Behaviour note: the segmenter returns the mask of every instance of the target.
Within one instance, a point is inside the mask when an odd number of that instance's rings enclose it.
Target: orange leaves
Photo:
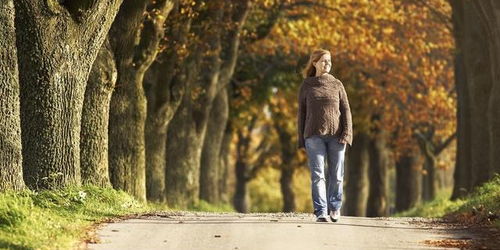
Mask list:
[[[453,59],[454,41],[450,30],[451,8],[446,0],[422,1],[367,0],[323,0],[311,5],[295,5],[299,0],[287,0],[282,17],[301,16],[301,18],[281,18],[271,31],[267,38],[249,45],[244,49],[249,53],[272,57],[279,53],[287,55],[308,55],[313,49],[321,47],[332,51],[333,74],[343,81],[353,106],[353,118],[357,123],[356,128],[367,128],[378,126],[394,134],[394,145],[397,150],[402,150],[409,145],[415,145],[413,134],[416,127],[429,126],[434,127],[436,139],[446,138],[454,132],[455,124],[455,99],[453,75]],[[269,103],[293,115],[295,99],[284,96],[274,95]],[[258,0],[257,5],[266,8],[276,7],[276,0]],[[379,114],[382,120],[375,122],[370,119],[375,114]]]

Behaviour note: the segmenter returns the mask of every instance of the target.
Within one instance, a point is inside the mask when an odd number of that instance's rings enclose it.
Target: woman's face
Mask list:
[[[316,69],[317,75],[321,75],[330,71],[332,65],[331,62],[331,55],[329,54],[324,54],[317,62],[313,63]]]

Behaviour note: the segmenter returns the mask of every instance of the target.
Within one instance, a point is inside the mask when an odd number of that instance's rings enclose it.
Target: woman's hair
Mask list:
[[[331,55],[330,51],[323,49],[315,49],[310,56],[309,60],[306,66],[302,72],[303,77],[306,78],[310,76],[315,76],[316,72],[316,67],[312,64],[316,62],[325,54],[329,54]]]

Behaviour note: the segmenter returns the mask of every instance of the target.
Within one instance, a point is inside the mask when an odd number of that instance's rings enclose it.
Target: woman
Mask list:
[[[352,145],[352,122],[351,113],[346,92],[341,81],[329,74],[331,67],[331,55],[328,50],[318,49],[312,53],[303,72],[304,79],[299,91],[298,126],[298,148],[305,148],[311,173],[313,208],[318,222],[327,222],[328,214],[333,222],[337,222],[340,217],[340,211],[342,203],[342,196],[344,168],[344,157],[347,144]],[[328,163],[328,188],[326,187],[325,174],[325,159]]]

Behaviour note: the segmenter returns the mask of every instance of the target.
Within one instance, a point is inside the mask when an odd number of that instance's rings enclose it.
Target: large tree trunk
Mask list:
[[[454,183],[452,199],[456,199],[465,196],[470,190],[472,186],[471,147],[472,130],[471,129],[471,111],[470,106],[473,105],[469,97],[469,90],[467,84],[467,71],[465,65],[464,36],[466,28],[464,25],[465,21],[464,5],[461,0],[450,0],[452,7],[452,17],[454,28],[454,34],[456,46],[455,59],[455,81],[457,93],[457,141],[456,162],[454,176]],[[469,9],[471,5],[466,8]]]
[[[361,132],[355,135],[354,141],[356,142],[349,151],[346,169],[346,188],[345,190],[346,194],[345,209],[345,215],[352,216],[366,216],[366,211],[368,192],[368,178],[369,156],[368,147],[369,139],[367,135]]]
[[[219,186],[221,174],[220,158],[221,148],[224,136],[229,113],[228,98],[227,88],[225,88],[215,97],[207,126],[207,130],[202,151],[200,173],[200,199],[204,200],[211,203],[220,203]]]
[[[109,151],[109,160],[112,184],[116,188],[125,190],[141,200],[146,200],[146,167],[145,144],[145,129],[147,105],[145,93],[143,86],[143,79],[146,71],[154,61],[158,52],[158,46],[163,36],[163,24],[174,4],[168,0],[161,0],[153,1],[148,5],[148,0],[140,1],[126,1],[121,8],[111,29],[110,36],[117,66],[118,74],[117,86],[112,96],[109,129],[110,136]],[[144,18],[144,11],[148,11],[148,18]]]
[[[87,184],[91,184],[105,187],[110,185],[108,162],[108,136],[109,108],[111,96],[116,81],[117,73],[115,63],[108,40],[103,45],[95,61],[90,74],[86,89],[82,117],[81,140],[80,146],[81,150],[81,167],[82,183]]]
[[[67,1],[61,3],[57,1],[27,0],[16,0],[16,30],[21,90],[21,119],[23,150],[23,167],[25,180],[31,188],[55,188],[74,184],[79,185],[81,180],[80,169],[80,138],[81,116],[85,90],[90,70],[122,0],[97,0]]]
[[[175,206],[183,208],[197,204],[199,196],[200,159],[204,133],[198,133],[196,126],[196,122],[192,120],[191,111],[188,106],[181,104],[170,123],[168,128],[167,137],[170,143],[167,143],[167,159],[166,182],[166,187],[167,201],[170,206]],[[183,103],[190,102],[185,99],[191,99],[191,95],[185,95],[183,99]]]
[[[478,176],[478,179],[475,184],[476,186],[481,184],[486,181],[494,175],[494,173],[500,173],[500,103],[500,5],[499,1],[488,0],[484,1],[478,1],[473,3],[479,13],[480,18],[487,34],[488,52],[490,61],[486,63],[489,67],[489,76],[491,79],[491,88],[485,92],[485,97],[489,95],[488,100],[487,116],[488,118],[488,135],[490,139],[489,156],[489,160],[490,164],[488,168],[484,168],[479,171],[487,172]]]
[[[22,174],[21,124],[20,123],[20,103],[19,96],[20,90],[18,74],[14,20],[15,14],[13,0],[7,0],[0,3],[0,39],[0,137],[0,192],[6,190],[19,190],[25,187]]]
[[[146,172],[147,194],[148,200],[166,202],[166,192],[165,188],[166,184],[166,167],[167,133],[169,124],[181,102],[184,92],[183,88],[185,79],[183,74],[173,76],[174,72],[173,65],[165,67],[165,65],[156,63],[150,70],[149,75],[151,79],[148,80],[150,89],[148,92],[148,113],[146,123]]]
[[[389,161],[388,160],[388,149],[386,145],[386,136],[384,131],[377,133],[374,138],[371,138],[369,144],[369,157],[370,161],[369,168],[369,175],[370,185],[366,216],[371,217],[388,216],[387,192],[388,182],[387,174]]]
[[[411,152],[407,155],[404,155],[399,158],[396,163],[396,202],[395,208],[397,212],[407,210],[415,206],[420,202],[422,185],[421,162],[419,158],[418,152]]]
[[[471,2],[460,0],[451,1],[453,13],[454,33],[458,51],[455,66],[458,101],[458,135],[457,162],[455,173],[455,184],[452,198],[462,197],[474,187],[480,185],[491,178],[499,168],[497,163],[500,159],[500,104],[500,91],[499,72],[500,62],[498,54],[500,50],[500,33],[498,28],[500,24],[500,15],[498,15],[500,4],[494,1],[485,1]]]
[[[110,178],[114,188],[123,190],[133,195],[140,200],[145,200],[145,153],[144,128],[146,116],[146,100],[142,92],[137,89],[133,86],[117,86],[111,98],[109,125],[109,158]],[[118,78],[118,85],[122,82],[131,81],[137,84],[140,80],[133,77],[131,72],[123,72]],[[123,76],[128,75],[129,77]]]
[[[488,47],[488,39],[484,26],[477,22],[479,18],[479,13],[474,9],[470,3],[464,3],[464,12],[465,18],[463,39],[464,61],[467,72],[466,77],[466,82],[470,103],[469,107],[470,111],[470,128],[472,132],[470,140],[471,163],[472,175],[467,178],[472,178],[472,185],[475,186],[488,180],[490,176],[490,154],[491,140],[488,128],[490,124],[488,114],[488,102],[492,85],[491,63],[489,51],[484,48]]]

